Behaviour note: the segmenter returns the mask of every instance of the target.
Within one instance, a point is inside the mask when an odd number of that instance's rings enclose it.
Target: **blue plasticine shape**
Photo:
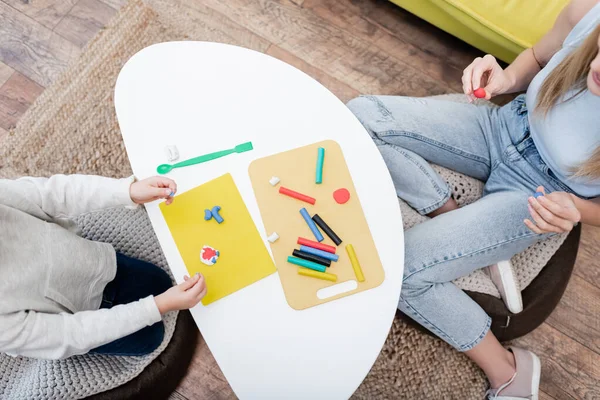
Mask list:
[[[335,262],[337,262],[339,258],[339,255],[327,252],[307,246],[301,245],[300,247],[300,251],[319,256]]]
[[[219,215],[219,211],[221,210],[221,207],[219,206],[214,206],[211,211],[213,216],[218,223],[220,224],[225,220]]]
[[[207,221],[209,221],[213,216],[210,210],[206,209],[205,210],[205,214],[204,219]]]
[[[324,241],[324,237],[318,229],[316,225],[305,208],[301,208],[300,212],[302,216],[308,225],[312,232],[318,242]]]
[[[324,155],[325,149],[319,146],[318,151],[318,155],[316,167],[316,181],[314,181],[318,184],[322,184],[323,167],[324,159]]]
[[[545,195],[541,192],[537,192],[534,194],[534,198],[537,198],[543,196]]]

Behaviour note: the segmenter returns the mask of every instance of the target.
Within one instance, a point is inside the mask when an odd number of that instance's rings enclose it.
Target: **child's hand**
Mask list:
[[[177,186],[175,182],[168,178],[159,176],[155,176],[143,180],[134,182],[130,187],[130,196],[133,202],[137,204],[142,204],[159,199],[167,199],[166,204],[168,205],[173,202],[173,196],[177,190]]]
[[[184,276],[185,282],[169,289],[163,293],[154,298],[161,315],[171,311],[182,310],[191,308],[198,304],[207,293],[207,288],[203,275],[197,274],[192,277]]]
[[[559,233],[571,231],[576,224],[580,221],[581,215],[574,202],[570,194],[565,192],[554,192],[546,195],[543,187],[539,186],[536,191],[544,193],[544,195],[536,198],[532,197],[529,198],[529,211],[535,223],[528,219],[523,220],[527,227],[532,231],[539,234],[554,232]]]

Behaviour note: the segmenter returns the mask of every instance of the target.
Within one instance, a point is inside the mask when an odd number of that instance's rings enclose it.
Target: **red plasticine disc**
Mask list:
[[[333,196],[334,200],[339,204],[343,204],[347,202],[350,198],[350,194],[348,190],[344,188],[342,188],[335,191],[334,190]]]

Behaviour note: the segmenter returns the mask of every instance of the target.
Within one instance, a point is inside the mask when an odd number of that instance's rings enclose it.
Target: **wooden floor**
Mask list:
[[[421,96],[461,91],[461,71],[480,52],[385,1],[358,0],[196,0],[199,6],[210,8],[212,14],[228,22],[224,29],[232,29],[232,35],[248,34],[265,43],[266,52],[295,66],[317,79],[345,102],[360,93],[373,93]],[[81,52],[86,43],[98,32],[127,0],[0,0],[0,140],[11,129],[36,98]],[[517,342],[535,351],[543,360],[542,399],[600,399],[600,259],[596,256],[600,237],[600,229],[584,226],[582,241],[575,271],[561,304],[540,328]],[[205,346],[199,346],[192,367],[172,399],[227,399],[235,397]]]

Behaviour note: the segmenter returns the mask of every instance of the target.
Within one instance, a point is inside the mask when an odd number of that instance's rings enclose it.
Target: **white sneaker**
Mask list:
[[[502,261],[486,268],[488,274],[495,285],[497,287],[504,302],[509,311],[515,314],[520,313],[523,309],[523,303],[520,289],[511,265],[510,261]]]
[[[496,389],[491,389],[487,391],[486,398],[490,400],[539,400],[539,387],[541,372],[541,364],[539,358],[533,353],[529,351],[513,347],[509,349],[514,355],[516,367],[516,372],[510,380]]]

